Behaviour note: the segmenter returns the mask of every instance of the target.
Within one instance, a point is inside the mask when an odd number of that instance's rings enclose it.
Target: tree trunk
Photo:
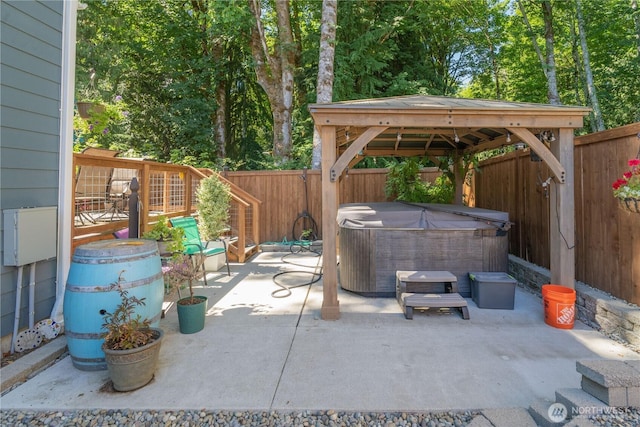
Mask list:
[[[219,81],[216,90],[216,99],[217,107],[215,117],[214,129],[215,139],[217,144],[216,151],[220,159],[224,159],[226,156],[227,130],[226,124],[227,100],[227,93],[225,85]]]
[[[631,5],[633,12],[633,17],[635,26],[636,38],[638,58],[640,59],[640,12],[638,9],[638,1],[636,0],[632,0]]]
[[[597,131],[605,130],[605,127],[598,100],[592,72],[590,64],[590,58],[586,38],[585,26],[582,11],[581,0],[576,0],[576,7],[577,17],[579,32],[579,36],[582,50],[582,54],[585,71],[588,92],[592,107]]]
[[[546,63],[543,57],[534,32],[528,19],[528,16],[524,7],[521,0],[517,0],[518,7],[522,14],[523,20],[524,22],[530,37],[532,41],[533,46],[537,56],[541,64],[544,75],[547,77],[547,70]]]
[[[578,47],[579,42],[577,32],[575,26],[575,22],[572,21],[569,26],[571,39],[571,54],[573,62],[573,81],[575,97],[577,105],[583,105],[588,97],[588,92],[584,83],[584,79],[582,77],[582,62],[580,58],[580,53]],[[591,120],[590,123],[590,128],[592,132],[596,131],[595,121]]]
[[[317,103],[330,103],[332,100],[334,75],[334,63],[336,32],[337,16],[337,0],[323,0],[319,60],[317,84]],[[321,142],[319,132],[314,125],[312,162],[311,169],[321,169]]]
[[[541,3],[545,28],[545,42],[547,75],[548,93],[548,99],[550,104],[557,105],[561,104],[557,86],[557,78],[555,61],[554,48],[553,14],[551,4],[549,0],[546,0]]]
[[[274,53],[269,51],[267,39],[261,20],[261,6],[259,0],[248,0],[250,9],[256,21],[251,34],[251,48],[255,63],[256,74],[258,82],[267,95],[272,110],[273,122],[273,156],[277,165],[287,162],[290,158],[292,147],[291,128],[291,112],[293,104],[295,52],[296,45],[293,40],[289,15],[289,5],[288,0],[276,0],[275,4],[277,18],[278,36]]]

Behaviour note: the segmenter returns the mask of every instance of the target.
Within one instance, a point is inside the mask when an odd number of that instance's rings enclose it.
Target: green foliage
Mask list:
[[[400,200],[408,202],[425,202],[427,197],[427,184],[420,179],[420,165],[415,158],[410,158],[405,161],[389,168],[385,185],[385,195],[390,199]]]
[[[292,119],[293,150],[288,164],[272,156],[272,108],[263,90],[257,83],[250,38],[253,20],[245,0],[195,1],[170,0],[146,2],[135,0],[92,1],[78,15],[76,87],[77,100],[87,97],[105,101],[121,95],[126,101],[127,120],[109,125],[106,135],[99,123],[89,133],[86,122],[78,122],[77,151],[89,144],[123,151],[132,150],[142,156],[163,161],[239,169],[299,168],[310,165],[313,125],[306,105],[315,102],[321,1],[301,0],[290,3],[294,42],[302,53],[296,61]],[[518,8],[509,0],[409,0],[387,1],[353,0],[339,2],[335,63],[334,101],[412,94],[428,94],[547,103],[546,78]],[[597,92],[607,128],[640,121],[640,62],[637,51],[637,13],[626,0],[583,0],[587,40]],[[575,30],[575,2],[553,2],[557,75],[562,103],[588,105],[580,47]],[[523,1],[537,41],[544,47],[542,14],[539,1]],[[268,31],[278,31],[272,0],[261,2]],[[218,140],[215,117],[220,113],[226,124],[226,146]],[[367,159],[356,167],[384,167],[394,159]],[[218,105],[220,93],[225,95],[226,105]]]
[[[196,192],[197,200],[197,211],[199,219],[198,226],[203,239],[208,241],[217,239],[228,225],[229,213],[231,198],[230,190],[229,186],[215,175],[213,175],[201,180]]]
[[[85,119],[76,111],[74,115],[73,126],[74,124],[74,151],[80,152],[87,147],[99,147],[116,150],[120,151],[128,147],[129,137],[129,126],[127,105],[120,96],[116,96],[113,102],[103,102],[99,100],[88,101],[96,105],[89,110],[89,117]]]
[[[449,204],[453,202],[455,191],[455,186],[449,174],[444,172],[432,183],[422,181],[420,175],[420,170],[423,166],[417,158],[409,158],[404,161],[390,166],[385,185],[385,194],[387,198],[409,202],[418,203],[438,203]]]
[[[129,295],[128,291],[121,286],[122,277],[124,270],[119,274],[118,282],[111,284],[111,290],[117,290],[120,296],[121,302],[112,313],[106,312],[102,313],[104,321],[102,328],[107,331],[104,340],[104,347],[113,350],[127,350],[144,346],[153,340],[154,332],[150,328],[150,319],[142,319],[141,314],[135,314],[136,307],[145,305],[145,298],[139,298]]]
[[[455,192],[455,186],[449,178],[443,174],[435,179],[434,184],[428,183],[427,196],[426,201],[429,203],[434,203],[449,204],[453,203]]]
[[[177,254],[168,260],[166,272],[164,273],[164,277],[171,288],[179,289],[184,284],[185,280],[188,284],[190,295],[190,303],[195,304],[193,285],[193,281],[196,280],[199,274],[199,270],[198,265],[194,262],[190,256],[182,254]]]
[[[185,248],[183,241],[184,239],[184,230],[177,227],[171,227],[168,218],[164,216],[159,216],[157,221],[151,229],[143,234],[141,238],[167,243],[166,250],[171,253],[182,253]]]

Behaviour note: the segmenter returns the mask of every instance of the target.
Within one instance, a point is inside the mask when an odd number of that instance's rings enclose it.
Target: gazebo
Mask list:
[[[336,220],[339,202],[339,179],[345,171],[366,156],[391,156],[395,157],[451,155],[456,163],[461,162],[465,154],[475,153],[521,142],[527,144],[549,168],[553,177],[550,195],[550,208],[558,212],[550,216],[550,266],[552,282],[573,288],[575,279],[575,260],[574,245],[575,233],[573,176],[574,168],[573,149],[574,129],[583,127],[583,118],[591,110],[585,107],[565,106],[416,95],[309,105],[309,109],[320,135],[322,146],[322,160],[323,298],[321,317],[327,321],[340,318],[339,302],[337,297],[338,275],[337,269]],[[457,163],[454,168],[456,180],[456,204],[462,204],[462,174]]]

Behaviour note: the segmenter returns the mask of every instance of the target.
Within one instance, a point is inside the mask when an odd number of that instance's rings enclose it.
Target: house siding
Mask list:
[[[58,187],[60,146],[60,120],[63,12],[64,6],[62,1],[3,1],[0,10],[0,73],[2,77],[0,84],[0,206],[2,211],[26,207],[56,206],[58,202]],[[13,333],[18,267],[4,265],[4,221],[0,221],[0,232],[2,239],[0,280],[0,336],[5,337]],[[34,318],[36,322],[49,317],[56,298],[56,258],[37,262],[35,273],[35,313]],[[29,268],[25,266],[22,284],[20,319],[20,329],[28,327]]]

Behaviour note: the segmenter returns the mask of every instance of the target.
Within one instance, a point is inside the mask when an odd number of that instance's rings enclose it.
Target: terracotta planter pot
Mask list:
[[[159,353],[163,336],[163,330],[156,328],[151,328],[154,332],[156,338],[150,343],[144,346],[138,348],[127,350],[113,350],[103,347],[109,375],[113,383],[114,389],[118,391],[131,391],[142,387],[149,383],[153,378],[157,363]]]
[[[81,118],[86,119],[90,118],[91,113],[101,113],[105,111],[105,107],[104,105],[91,102],[76,102],[78,112]]]

